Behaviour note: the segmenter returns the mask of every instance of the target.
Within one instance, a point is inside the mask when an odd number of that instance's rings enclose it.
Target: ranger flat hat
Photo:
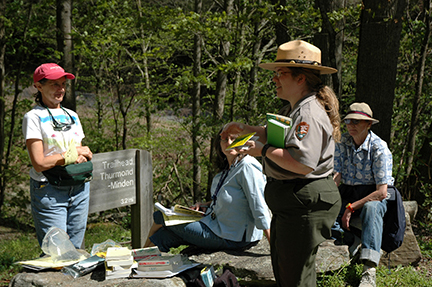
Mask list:
[[[269,70],[273,70],[274,71],[281,67],[295,67],[306,68],[320,71],[320,74],[332,74],[337,72],[337,69],[321,65],[321,50],[317,47],[307,42],[300,40],[294,40],[283,44],[278,47],[276,58],[275,62],[269,63],[263,63],[259,64],[259,67]]]
[[[373,118],[373,114],[371,109],[368,104],[367,104],[363,102],[361,103],[355,103],[351,104],[348,110],[347,114],[343,120],[347,119],[351,119],[362,120],[372,121],[372,124],[375,124],[379,122],[379,120]]]

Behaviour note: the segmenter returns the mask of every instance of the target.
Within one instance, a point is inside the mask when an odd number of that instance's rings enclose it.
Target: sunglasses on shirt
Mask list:
[[[48,107],[46,107],[53,123],[53,127],[54,131],[67,131],[71,129],[71,126],[75,124],[75,122],[72,116],[61,106],[61,108],[70,119],[70,122],[66,123],[58,122],[53,116]]]

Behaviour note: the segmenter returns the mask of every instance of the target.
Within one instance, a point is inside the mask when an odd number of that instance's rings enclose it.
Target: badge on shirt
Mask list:
[[[300,122],[296,127],[295,132],[296,130],[296,137],[299,139],[297,140],[301,140],[307,135],[309,128],[309,124],[308,124],[305,122]]]

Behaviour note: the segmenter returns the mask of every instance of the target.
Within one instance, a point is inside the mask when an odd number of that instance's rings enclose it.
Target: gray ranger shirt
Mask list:
[[[300,100],[292,110],[290,105],[285,106],[280,110],[279,114],[292,118],[292,126],[286,138],[285,147],[293,158],[297,161],[313,169],[311,173],[304,175],[295,173],[282,168],[266,157],[263,160],[264,173],[269,177],[281,180],[323,178],[331,174],[333,170],[335,145],[332,135],[333,127],[328,116],[323,107],[316,98],[315,93],[311,93]]]

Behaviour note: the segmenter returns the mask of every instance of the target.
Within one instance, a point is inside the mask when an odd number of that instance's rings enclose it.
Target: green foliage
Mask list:
[[[85,247],[86,251],[90,253],[93,246],[93,244],[101,243],[109,239],[110,239],[118,243],[130,242],[131,238],[131,234],[130,229],[126,229],[119,224],[111,223],[94,223],[92,224],[88,224],[85,236]]]
[[[314,7],[314,2],[306,0],[297,0],[293,1],[287,1],[287,6],[282,6],[275,8],[282,12],[280,18],[275,19],[277,22],[286,23],[287,27],[289,27],[289,32],[292,39],[305,39],[312,38],[314,34],[318,32],[321,27],[321,19],[319,10]]]
[[[383,266],[379,266],[377,269],[377,278],[376,283],[377,287],[398,286],[424,286],[422,287],[432,286],[432,282],[426,274],[420,273],[414,268],[410,266],[404,267],[400,266],[393,268],[389,271],[387,267]],[[318,278],[317,282],[317,286],[324,287],[355,286],[357,286],[360,282],[363,266],[362,264],[350,264],[333,273],[325,274]]]
[[[419,131],[415,139],[415,144],[414,155],[407,151],[408,134],[411,129],[411,120],[418,79],[418,71],[421,55],[420,55],[426,30],[425,22],[423,20],[422,8],[413,3],[407,12],[407,16],[402,23],[403,25],[401,40],[400,52],[398,64],[397,87],[395,93],[394,109],[392,129],[392,139],[390,147],[393,153],[394,170],[394,175],[396,182],[404,196],[409,200],[417,200],[423,214],[428,214],[432,205],[430,198],[431,194],[430,183],[426,176],[422,175],[418,170],[422,162],[419,157],[425,156],[417,154],[426,141],[430,141],[430,135],[426,134],[427,128],[430,124],[431,102],[432,104],[431,92],[432,90],[430,69],[431,65],[431,61],[430,57],[426,57],[426,61],[423,81],[422,92],[419,102],[418,121],[416,124]],[[408,163],[408,157],[413,157],[414,166],[410,176],[407,173]],[[409,180],[415,178],[415,181]]]
[[[361,270],[362,266],[357,264],[351,264],[343,267],[339,270],[333,273],[324,274],[320,277],[318,277],[317,286],[327,286],[331,287],[344,286],[357,286],[359,282],[359,278],[361,277]]]
[[[232,11],[228,11],[211,1],[204,1],[201,15],[194,11],[193,1],[176,1],[167,5],[145,1],[139,9],[135,1],[99,0],[90,1],[76,0],[73,7],[73,31],[76,83],[78,110],[86,135],[84,142],[96,153],[132,148],[150,150],[153,157],[155,195],[169,203],[175,200],[190,201],[192,189],[192,121],[200,127],[197,140],[201,153],[202,189],[207,187],[207,172],[210,166],[209,155],[210,140],[221,126],[231,120],[257,125],[264,123],[265,112],[277,112],[283,104],[276,96],[271,72],[258,68],[256,80],[252,75],[259,61],[274,61],[276,47],[275,42],[264,51],[263,47],[275,39],[275,25],[280,24],[289,38],[311,41],[321,29],[321,15],[313,0],[288,0],[285,6],[271,4],[275,1],[236,1]],[[62,54],[57,51],[55,0],[39,2],[9,1],[5,13],[6,71],[7,99],[13,96],[12,87],[17,74],[23,77],[17,85],[24,87],[31,85],[31,75],[35,67],[43,62],[60,62]],[[403,22],[392,130],[391,148],[393,152],[396,182],[401,185],[406,181],[406,158],[410,155],[404,151],[410,124],[419,55],[426,26],[422,20],[420,7],[414,3],[409,9]],[[19,124],[10,132],[10,101],[7,101],[5,141],[12,135],[14,143],[8,165],[3,175],[7,185],[5,208],[8,216],[28,214],[28,198],[27,175],[29,164]],[[361,3],[327,13],[333,26],[344,21],[343,27],[335,31],[344,35],[343,50],[341,112],[353,101],[356,89],[356,73],[359,36]],[[430,122],[432,86],[430,69],[432,60],[428,56],[424,80],[419,127],[427,127]],[[214,119],[215,94],[220,86],[218,82],[219,71],[227,76],[223,120]],[[197,82],[201,85],[200,114],[198,120],[191,117],[191,97],[192,85]],[[194,76],[194,37],[202,36],[201,72]],[[431,205],[429,184],[421,182],[425,202],[419,202],[427,210]],[[31,101],[22,100],[16,113],[18,120],[29,109]],[[421,128],[417,137],[416,152],[427,136]],[[21,73],[18,64],[17,57],[23,65]],[[418,155],[414,154],[415,164]]]
[[[144,0],[141,9],[137,9],[136,2],[109,0],[76,0],[73,7],[73,32],[78,113],[82,122],[86,136],[83,143],[96,153],[106,152],[123,149],[123,137],[127,148],[151,150],[153,165],[153,185],[155,199],[168,206],[173,203],[192,204],[192,134],[191,95],[192,85],[197,82],[201,85],[201,107],[198,121],[199,129],[197,139],[201,153],[201,190],[207,190],[210,140],[222,125],[231,120],[257,125],[264,124],[265,112],[277,112],[283,105],[275,96],[275,86],[272,73],[258,68],[256,81],[251,75],[258,61],[274,61],[276,45],[272,45],[263,53],[264,46],[275,38],[275,24],[281,24],[290,39],[302,39],[310,41],[322,29],[320,12],[310,0],[289,0],[285,6],[273,5],[271,1],[236,1],[233,12],[229,13],[213,1],[205,1],[202,14],[197,14],[193,7],[193,1],[175,1],[166,5],[160,1],[156,4]],[[26,99],[18,101],[15,129],[11,131],[11,100],[17,74],[21,79],[17,86],[24,88],[32,84],[31,76],[35,67],[44,62],[60,62],[62,56],[56,46],[56,1],[8,1],[5,12],[6,86],[5,136],[2,140],[7,144],[11,138],[10,156],[2,162],[5,167],[2,177],[6,183],[6,195],[1,217],[21,229],[29,224],[28,172],[30,164],[22,135],[20,122],[24,113],[30,109],[34,101]],[[394,175],[399,187],[407,181],[406,164],[408,156],[414,156],[414,163],[419,162],[417,152],[430,135],[424,134],[430,124],[432,85],[430,69],[432,58],[427,56],[422,96],[420,100],[419,131],[416,140],[416,153],[411,155],[405,151],[413,105],[419,57],[426,26],[422,20],[421,8],[412,2],[403,23],[394,106],[391,147],[394,161]],[[344,34],[342,77],[341,113],[354,100],[356,89],[357,54],[359,43],[359,22],[361,3],[328,13],[331,23],[345,21],[343,28],[335,31]],[[0,250],[0,281],[20,269],[12,261],[39,256],[36,238],[27,239],[24,235],[13,242],[7,242]],[[109,238],[118,241],[129,240],[130,211],[126,208],[121,210],[122,217],[113,219],[118,224],[90,224],[86,236],[86,249]],[[378,286],[430,286],[429,282],[410,267],[397,268],[389,275],[384,267],[379,269]],[[357,286],[362,266],[350,265],[332,274],[325,274],[319,280],[318,286]],[[227,77],[224,113],[221,121],[215,119],[213,113],[216,91],[219,87],[218,72],[224,73]],[[415,188],[422,196],[421,207],[429,217],[432,204],[431,183],[420,177],[420,181]],[[196,77],[193,70],[193,41],[196,34],[202,37],[202,63],[200,72]],[[431,258],[431,241],[425,236],[418,241],[426,257]],[[116,210],[100,213],[103,218],[116,214]],[[431,230],[426,221],[423,228]],[[259,45],[258,52],[254,52],[255,45]],[[249,105],[256,100],[256,108]],[[32,251],[21,254],[27,249]]]
[[[337,15],[333,16],[339,19],[342,14],[346,20],[346,24],[343,31],[339,31],[344,33],[343,55],[342,78],[342,94],[340,99],[340,111],[343,116],[351,103],[355,101],[357,59],[359,40],[359,20],[361,8],[361,4],[347,7],[342,11],[332,12]]]
[[[424,200],[422,204],[421,203],[421,207],[426,215],[425,222],[429,222],[428,223],[432,222],[432,191],[431,193],[432,188],[432,184],[430,183],[422,183],[420,187],[419,186],[419,191],[423,196]]]
[[[39,246],[34,234],[32,233],[23,233],[15,237],[15,236],[9,239],[1,239],[2,244],[0,246],[0,282],[6,282],[23,269],[18,265],[13,264],[17,261],[30,259],[39,257],[41,253]]]
[[[172,254],[180,254],[181,252],[182,251],[188,247],[188,245],[182,245],[176,248],[170,248],[170,249],[169,253]]]
[[[430,223],[419,222],[420,229],[421,231],[417,238],[418,240],[419,246],[421,250],[424,259],[428,260],[432,259],[432,236],[431,238],[432,230],[432,223],[428,222]]]

